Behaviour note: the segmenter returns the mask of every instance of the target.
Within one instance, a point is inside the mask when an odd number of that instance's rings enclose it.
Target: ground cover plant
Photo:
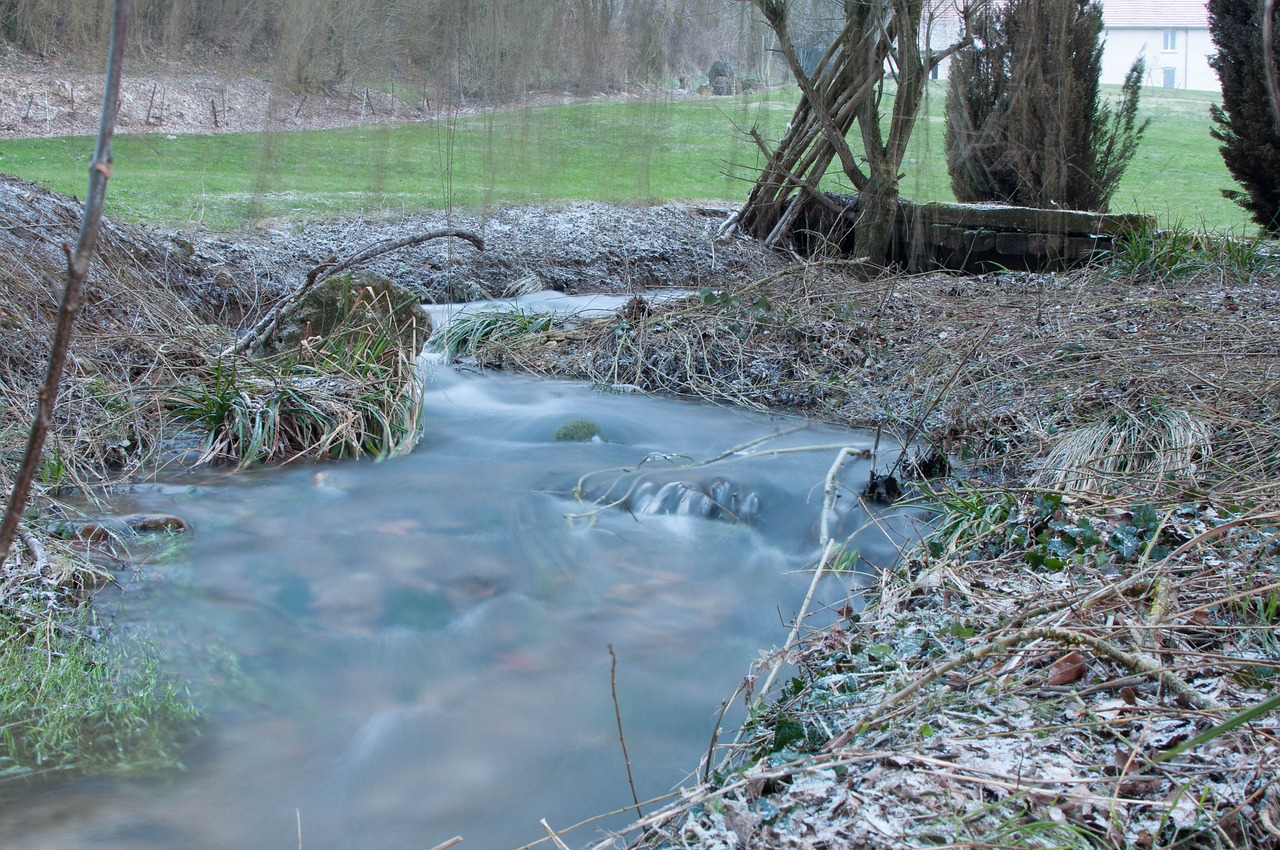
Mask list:
[[[720,748],[676,801],[639,819],[633,830],[593,847],[973,846],[978,847],[1274,847],[1280,840],[1275,683],[1280,664],[1276,631],[1280,578],[1280,363],[1272,352],[1280,293],[1280,259],[1268,243],[1221,242],[1194,232],[1135,232],[1108,263],[1068,273],[859,278],[839,262],[801,264],[742,288],[708,292],[671,305],[633,303],[613,318],[575,321],[479,350],[480,361],[725,402],[796,409],[947,451],[959,472],[915,489],[938,515],[933,532],[902,543],[902,559],[840,610],[802,612],[786,645],[767,655],[743,681],[752,715],[741,733]],[[815,573],[849,567],[837,544],[826,551]],[[910,495],[908,464],[892,469]],[[873,500],[870,490],[842,492],[839,498]]]
[[[94,772],[172,766],[196,716],[179,684],[165,681],[155,663],[135,663],[126,656],[146,657],[146,649],[125,638],[114,651],[105,631],[81,614],[95,589],[112,580],[137,532],[126,524],[89,522],[82,514],[114,486],[127,482],[170,452],[174,439],[205,426],[209,435],[207,458],[244,463],[305,457],[389,456],[411,449],[419,435],[422,378],[415,361],[426,331],[406,341],[381,325],[353,319],[326,336],[317,336],[271,358],[222,354],[233,334],[219,318],[253,318],[283,296],[251,276],[209,278],[184,265],[181,246],[161,248],[138,230],[105,221],[86,285],[86,303],[80,316],[34,492],[0,579],[0,660],[6,682],[0,708],[0,778],[69,770]],[[5,490],[24,447],[40,379],[44,373],[66,260],[60,244],[74,242],[79,205],[28,182],[0,178],[0,281],[8,307],[0,319],[0,450]],[[183,523],[161,519],[145,524],[179,532]],[[77,496],[81,508],[68,507],[59,495]],[[361,287],[357,297],[376,298],[371,287]]]
[[[794,108],[795,90],[779,89],[772,92],[728,98],[639,98],[530,107],[438,121],[294,133],[232,133],[213,135],[131,134],[116,139],[121,166],[113,177],[113,214],[125,220],[180,226],[202,224],[214,229],[236,228],[250,222],[374,213],[393,214],[436,209],[578,199],[635,203],[655,200],[736,202],[744,198],[761,160],[746,131],[756,125],[765,139],[777,139]],[[1197,228],[1246,230],[1247,216],[1219,193],[1233,184],[1210,135],[1209,107],[1218,97],[1208,93],[1146,89],[1137,119],[1152,122],[1112,202],[1114,212],[1139,211],[1156,215],[1161,223]],[[904,167],[902,196],[914,200],[952,200],[943,150],[945,88],[932,82]],[[79,193],[85,146],[73,138],[11,139],[0,144],[0,169],[70,194]],[[829,173],[828,189],[848,190],[835,172]]]

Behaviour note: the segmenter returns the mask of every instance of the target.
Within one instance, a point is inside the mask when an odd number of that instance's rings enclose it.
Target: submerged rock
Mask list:
[[[566,421],[557,428],[553,437],[556,442],[587,442],[601,436],[600,426],[592,420],[583,418],[574,418]]]
[[[718,478],[706,483],[683,481],[657,482],[647,481],[638,485],[626,501],[626,507],[637,515],[661,515],[694,516],[750,525],[758,522],[761,512],[761,498],[755,491],[742,489],[726,480]]]

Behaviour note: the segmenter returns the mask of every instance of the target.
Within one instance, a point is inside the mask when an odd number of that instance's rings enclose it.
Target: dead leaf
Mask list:
[[[1049,685],[1056,686],[1063,685],[1078,681],[1084,677],[1088,660],[1081,652],[1073,651],[1056,660],[1049,669],[1047,681]]]

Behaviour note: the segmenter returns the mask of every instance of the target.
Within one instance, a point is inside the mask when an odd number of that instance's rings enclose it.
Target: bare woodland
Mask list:
[[[270,63],[276,83],[298,92],[337,88],[353,76],[415,79],[437,94],[509,99],[533,90],[562,89],[591,93],[703,74],[717,59],[731,63],[740,78],[766,75],[772,38],[761,22],[733,0],[416,0],[393,4],[370,0],[143,0],[134,5],[132,49],[136,56],[159,59],[212,54],[242,56],[256,63]],[[97,51],[105,40],[110,0],[0,0],[0,37],[22,51],[43,56]]]

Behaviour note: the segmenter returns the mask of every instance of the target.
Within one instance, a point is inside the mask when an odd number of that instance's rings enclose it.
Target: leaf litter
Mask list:
[[[932,530],[838,611],[806,612],[796,641],[766,654],[747,677],[747,689],[777,669],[781,684],[752,701],[748,722],[670,803],[592,848],[1099,847],[1280,847],[1280,711],[1266,710],[1182,752],[1170,752],[1275,696],[1280,668],[1280,503],[1280,260],[1262,243],[1244,247],[1208,242],[1200,255],[1139,264],[1123,249],[1103,264],[1055,274],[885,276],[867,281],[832,261],[801,264],[743,287],[558,327],[480,351],[480,362],[755,407],[796,410],[836,422],[878,428],[901,444],[943,451],[957,466],[952,476],[913,484],[907,492],[937,512]]]

